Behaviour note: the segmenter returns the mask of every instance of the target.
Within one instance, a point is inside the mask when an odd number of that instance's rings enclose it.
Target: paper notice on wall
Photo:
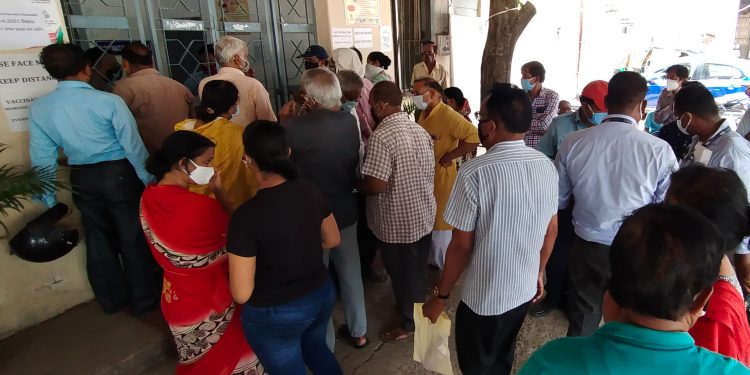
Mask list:
[[[31,104],[34,100],[54,90],[57,84],[56,80],[50,76],[38,59],[40,49],[36,48],[27,50],[10,52],[0,53],[0,98],[2,102],[3,110],[10,126],[10,130],[15,132],[28,130],[28,111]]]
[[[44,17],[41,10],[33,7],[20,5],[16,3],[0,3],[0,49],[7,50],[23,49],[25,48],[45,46],[49,44],[49,40],[44,21]]]
[[[354,46],[357,48],[373,48],[373,33],[371,28],[354,28]]]
[[[375,25],[379,24],[379,0],[345,0],[344,3],[346,24],[350,25],[355,24],[366,24]]]
[[[389,52],[393,50],[393,45],[392,30],[390,26],[380,26],[380,41],[381,45],[380,50],[382,52]]]
[[[27,0],[29,5],[39,9],[44,17],[44,20],[48,36],[48,42],[53,43],[61,43],[67,40],[67,34],[62,15],[62,11],[59,0]]]
[[[354,45],[353,40],[353,32],[352,28],[332,28],[331,31],[332,49],[345,48],[350,48]]]

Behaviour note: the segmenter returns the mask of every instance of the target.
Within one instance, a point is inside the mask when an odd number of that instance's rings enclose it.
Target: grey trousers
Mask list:
[[[341,245],[333,249],[324,251],[324,263],[328,267],[329,259],[333,262],[338,280],[346,323],[350,333],[354,338],[366,335],[367,325],[366,312],[357,235],[357,223],[341,230]],[[329,324],[326,340],[327,344],[332,351],[335,341],[335,332],[334,332],[332,320]]]
[[[598,329],[602,316],[602,302],[611,274],[609,262],[609,246],[584,240],[576,235],[570,256],[569,281],[569,325],[567,336],[588,336]]]

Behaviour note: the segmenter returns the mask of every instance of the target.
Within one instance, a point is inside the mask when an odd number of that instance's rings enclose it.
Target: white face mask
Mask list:
[[[672,92],[677,90],[680,88],[680,84],[679,82],[675,80],[667,79],[667,83],[666,88],[668,91],[672,91]]]
[[[373,78],[385,70],[381,67],[378,67],[368,64],[365,67],[365,78],[369,79]]]
[[[240,114],[240,109],[238,105],[236,108],[236,110],[231,116],[231,120],[233,120],[237,118]]]
[[[680,131],[686,135],[692,135],[687,132],[687,128],[688,128],[692,120],[692,116],[691,116],[687,123],[683,126],[681,119],[682,118],[678,118],[676,121],[676,124]]]
[[[211,179],[214,175],[215,171],[213,167],[207,167],[198,165],[193,161],[188,159],[189,161],[195,168],[193,171],[188,173],[188,175],[193,182],[197,185],[205,185],[209,183]]]
[[[421,111],[425,110],[428,106],[428,104],[429,100],[425,100],[423,95],[412,96],[412,100],[416,108]]]
[[[243,62],[243,66],[239,69],[245,73],[247,73],[250,69],[251,65],[250,65],[249,61],[242,57],[238,55],[239,59]]]

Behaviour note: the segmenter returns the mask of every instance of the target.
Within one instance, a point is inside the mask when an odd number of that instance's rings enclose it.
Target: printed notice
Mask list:
[[[344,0],[345,14],[346,25],[360,24],[379,25],[379,0]]]
[[[29,107],[34,100],[54,90],[57,84],[56,80],[50,76],[38,59],[40,49],[36,48],[28,50],[0,53],[0,99],[11,130],[15,132],[28,130]]]
[[[389,52],[393,50],[393,43],[392,30],[390,26],[380,26],[380,41],[381,45],[380,50],[383,52]]]
[[[354,28],[354,46],[358,48],[373,48],[373,33],[371,28]]]
[[[332,44],[332,49],[345,48],[349,48],[353,46],[353,32],[352,28],[332,28],[331,34]]]
[[[59,0],[27,0],[30,5],[40,10],[43,16],[49,41],[47,42],[56,43],[61,43],[67,40],[67,35],[64,24],[62,20],[62,11]]]
[[[49,44],[49,40],[44,21],[44,17],[41,11],[33,7],[19,5],[15,3],[7,3],[0,5],[0,48],[4,50],[11,50],[45,46]]]
[[[28,131],[29,113],[30,107],[32,102],[43,95],[39,94],[9,94],[0,96],[11,132],[17,132]]]

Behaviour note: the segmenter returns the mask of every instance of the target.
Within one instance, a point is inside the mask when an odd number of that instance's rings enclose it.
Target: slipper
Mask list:
[[[395,343],[406,340],[415,333],[407,331],[403,328],[395,328],[380,335],[381,339],[387,342]]]
[[[369,345],[369,339],[365,336],[358,337],[352,336],[348,328],[345,324],[339,326],[337,332],[338,336],[348,339],[351,343],[354,348],[358,349],[362,349]],[[360,343],[360,342],[363,337],[364,342]]]

